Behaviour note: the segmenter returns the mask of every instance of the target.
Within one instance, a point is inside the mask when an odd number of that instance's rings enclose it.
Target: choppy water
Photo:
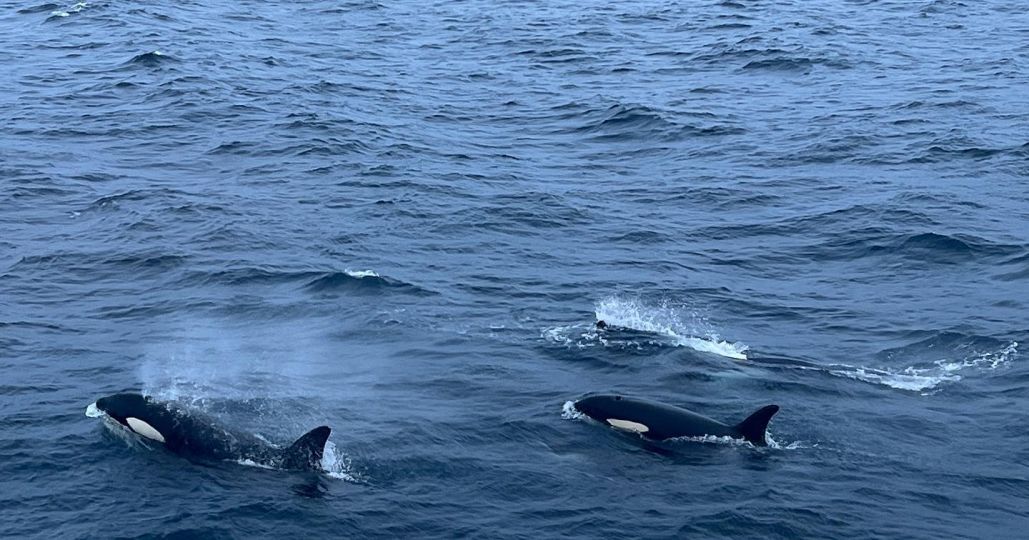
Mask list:
[[[794,537],[1019,538],[1029,524],[1029,364],[1024,356],[1029,336],[1029,18],[1021,1],[738,1],[715,2],[142,2],[3,3],[0,15],[0,535],[74,538],[183,535],[211,537]],[[127,439],[82,414],[101,395],[133,389],[194,405],[272,441],[285,442],[321,422],[334,426],[331,475],[301,475],[234,464],[195,464]],[[772,448],[689,440],[667,453],[574,417],[564,404],[591,391],[618,391],[686,406],[728,422],[770,402],[783,406],[771,426]],[[625,329],[603,336],[590,330],[598,316]]]

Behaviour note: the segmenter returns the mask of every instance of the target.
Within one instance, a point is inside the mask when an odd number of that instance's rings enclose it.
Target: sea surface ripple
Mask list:
[[[541,1],[79,2],[0,2],[0,536],[50,538],[452,537],[1023,538],[1029,521],[1029,322],[1029,15],[1016,0],[765,0],[600,2]],[[125,389],[186,403],[278,444],[324,422],[334,428],[327,475],[308,476],[242,465],[193,463],[147,446],[82,415],[86,404]],[[781,405],[767,450],[715,440],[684,441],[665,451],[587,422],[565,405],[587,393],[609,390],[674,403],[729,422],[771,402]],[[597,318],[619,328],[597,333]]]

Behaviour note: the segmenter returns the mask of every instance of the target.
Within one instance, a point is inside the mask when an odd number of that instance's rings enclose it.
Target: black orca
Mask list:
[[[253,435],[229,430],[206,415],[165,402],[160,402],[137,393],[122,393],[101,398],[86,408],[86,416],[96,417],[105,414],[129,430],[149,440],[161,443],[169,450],[185,457],[212,460],[248,460],[261,465],[290,470],[319,470],[326,442],[331,430],[326,426],[317,427],[296,440],[292,445],[284,449],[275,447]]]
[[[737,439],[743,439],[757,446],[767,446],[766,429],[770,420],[779,410],[779,405],[770,405],[763,407],[738,424],[730,426],[680,407],[617,395],[594,395],[579,400],[574,405],[579,412],[606,425],[622,430],[637,433],[648,439],[661,440],[679,437],[726,436]]]

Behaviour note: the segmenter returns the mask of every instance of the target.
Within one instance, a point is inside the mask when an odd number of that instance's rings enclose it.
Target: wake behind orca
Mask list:
[[[604,424],[621,430],[636,433],[651,440],[662,440],[680,437],[701,437],[705,436],[728,437],[745,440],[756,446],[767,446],[766,431],[769,421],[779,410],[779,405],[768,405],[758,410],[741,422],[733,426],[728,425],[680,407],[617,395],[593,395],[575,402],[574,407],[581,413]]]
[[[160,402],[137,393],[121,393],[101,398],[86,408],[86,415],[92,417],[105,415],[130,431],[148,440],[161,443],[170,451],[188,458],[211,460],[248,460],[261,465],[290,470],[319,470],[326,442],[331,430],[326,425],[314,428],[286,448],[278,448],[250,434],[229,430],[206,415],[165,402]]]

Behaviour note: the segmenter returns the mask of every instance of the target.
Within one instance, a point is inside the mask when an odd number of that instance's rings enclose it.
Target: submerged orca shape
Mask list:
[[[170,403],[157,401],[137,393],[121,393],[101,398],[86,408],[86,416],[97,417],[105,414],[132,432],[150,440],[161,443],[172,452],[186,457],[213,460],[249,460],[262,465],[291,470],[319,470],[326,442],[331,430],[326,426],[320,426],[303,435],[287,448],[277,448],[250,434],[229,430],[209,417],[198,412],[182,408]]]
[[[769,405],[760,409],[738,424],[730,426],[680,407],[617,395],[594,395],[579,400],[574,405],[579,412],[606,425],[622,430],[637,433],[649,439],[662,440],[679,437],[726,436],[737,439],[743,439],[757,446],[767,446],[766,431],[769,421],[779,410],[779,405]]]

